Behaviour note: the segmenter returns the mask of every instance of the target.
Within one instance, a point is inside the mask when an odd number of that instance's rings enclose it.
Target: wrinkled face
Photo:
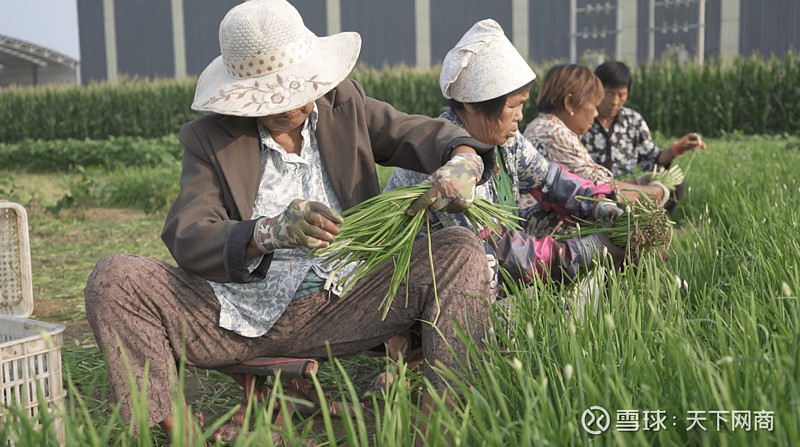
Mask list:
[[[506,143],[519,129],[518,125],[523,119],[522,109],[531,94],[526,90],[519,93],[508,96],[500,114],[498,117],[487,116],[479,112],[470,104],[465,104],[465,110],[459,115],[467,130],[472,137],[485,144],[494,146]]]
[[[594,122],[595,117],[598,116],[597,106],[601,103],[602,97],[595,101],[590,100],[579,107],[566,107],[556,114],[564,123],[568,128],[578,135],[584,134],[590,129]]]
[[[313,101],[301,107],[280,114],[258,117],[262,124],[272,133],[285,133],[302,126],[306,119],[313,110]]]
[[[616,117],[627,100],[629,90],[627,86],[619,86],[617,87],[604,87],[605,94],[603,100],[597,108],[599,116],[602,119]]]

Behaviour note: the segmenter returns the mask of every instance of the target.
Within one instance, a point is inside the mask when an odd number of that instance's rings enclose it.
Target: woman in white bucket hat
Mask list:
[[[529,96],[536,75],[494,20],[486,19],[474,24],[444,59],[440,77],[440,88],[450,107],[439,116],[464,128],[479,141],[496,146],[498,162],[490,180],[477,187],[476,195],[490,201],[520,208],[520,215],[525,221],[530,233],[535,233],[542,215],[549,214],[568,221],[575,218],[612,220],[623,213],[615,203],[576,200],[576,196],[599,197],[613,196],[609,185],[598,185],[569,173],[558,165],[549,163],[534,145],[522,136],[517,124],[522,120],[522,109]],[[500,266],[515,279],[529,282],[536,276],[546,280],[572,281],[580,269],[588,267],[596,254],[604,249],[619,257],[622,251],[601,235],[558,242],[552,237],[505,229],[501,234],[481,232],[493,274],[493,286],[497,287]],[[407,169],[395,169],[387,184],[387,189],[420,183],[427,176]],[[434,213],[435,228],[459,226],[473,228],[462,214]]]
[[[132,415],[123,352],[140,387],[146,362],[150,364],[146,400],[150,424],[160,423],[168,431],[173,421],[169,378],[176,376],[176,360],[183,354],[187,363],[204,368],[221,367],[257,357],[294,356],[327,357],[326,346],[336,355],[356,354],[377,346],[420,320],[432,321],[439,307],[443,316],[437,325],[423,325],[424,375],[438,388],[445,384],[429,365],[436,363],[458,369],[459,363],[451,353],[465,350],[451,322],[453,317],[480,342],[488,312],[489,281],[481,242],[462,227],[439,232],[431,238],[437,285],[432,282],[427,243],[414,248],[407,302],[404,289],[384,320],[380,305],[393,270],[389,265],[355,285],[345,298],[323,288],[330,270],[308,255],[311,248],[328,245],[338,232],[341,212],[380,192],[374,164],[398,166],[431,174],[432,191],[413,204],[410,214],[429,206],[459,211],[471,203],[476,183],[488,177],[495,161],[490,147],[472,139],[466,131],[443,120],[401,113],[389,105],[366,96],[358,83],[345,79],[357,60],[361,38],[354,32],[319,38],[306,28],[298,12],[284,0],[252,0],[234,7],[222,20],[219,33],[221,53],[199,77],[193,109],[211,112],[183,126],[178,139],[185,145],[179,194],[166,219],[162,237],[179,267],[129,254],[110,254],[101,259],[89,277],[85,293],[87,314],[98,344],[108,356],[110,390],[126,419]]]

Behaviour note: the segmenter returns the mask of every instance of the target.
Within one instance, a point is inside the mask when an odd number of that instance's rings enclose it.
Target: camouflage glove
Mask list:
[[[277,249],[295,248],[301,246],[311,248],[325,247],[334,239],[334,235],[339,233],[338,225],[343,223],[343,218],[335,211],[319,202],[294,199],[283,213],[271,218],[263,217],[259,218],[254,229],[253,238],[259,250],[265,253],[269,253]]]
[[[405,212],[409,215],[414,215],[428,207],[434,211],[445,210],[452,213],[461,212],[468,208],[474,200],[475,187],[483,172],[484,166],[482,159],[476,154],[462,153],[456,155],[432,174],[424,183],[432,185],[430,189],[413,202]]]
[[[612,201],[601,201],[596,203],[593,212],[593,216],[595,220],[602,222],[602,226],[607,227],[611,227],[614,220],[615,219],[623,214],[625,210],[625,205]]]

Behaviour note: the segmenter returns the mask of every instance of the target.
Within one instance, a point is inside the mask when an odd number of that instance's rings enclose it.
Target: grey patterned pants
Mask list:
[[[203,368],[214,368],[261,356],[280,356],[327,357],[326,343],[336,357],[360,353],[379,345],[392,336],[403,331],[419,320],[432,321],[439,314],[437,328],[423,323],[422,338],[425,376],[436,386],[443,387],[443,380],[431,369],[431,363],[458,369],[459,365],[448,346],[459,356],[465,350],[451,323],[454,316],[480,344],[487,324],[490,290],[484,250],[477,237],[464,227],[450,227],[434,234],[431,239],[439,306],[435,300],[426,240],[417,242],[412,253],[408,304],[405,306],[405,289],[401,287],[386,320],[381,320],[381,302],[388,288],[393,266],[387,266],[359,282],[346,296],[329,298],[327,292],[317,292],[293,301],[276,323],[263,337],[247,338],[218,326],[219,303],[206,281],[182,269],[157,260],[121,253],[107,255],[99,261],[90,275],[84,292],[88,319],[98,344],[107,357],[110,392],[114,401],[122,401],[122,416],[129,421],[132,412],[129,373],[122,354],[127,357],[137,388],[141,387],[146,363],[149,367],[146,402],[151,426],[172,415],[171,396],[177,374],[176,363],[182,356],[187,364]]]

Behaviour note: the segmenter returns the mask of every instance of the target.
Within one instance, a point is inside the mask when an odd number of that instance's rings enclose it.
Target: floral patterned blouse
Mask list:
[[[559,164],[572,173],[590,180],[595,183],[610,183],[613,179],[613,175],[610,170],[593,160],[577,135],[571,130],[556,116],[552,114],[539,114],[525,129],[524,136],[529,139],[537,138],[545,140],[546,144],[543,149],[543,155],[551,161]]]
[[[501,280],[500,267],[514,278],[529,281],[535,276],[548,280],[570,280],[575,277],[578,266],[578,252],[575,240],[557,242],[553,237],[533,235],[543,228],[552,228],[553,223],[572,216],[591,219],[593,202],[577,200],[575,196],[604,197],[612,192],[608,185],[597,185],[569,173],[556,163],[550,163],[540,152],[545,143],[536,139],[529,141],[518,132],[498,149],[510,178],[514,199],[520,207],[519,215],[525,220],[526,231],[503,230],[501,234],[481,232],[487,254],[487,261],[492,273],[492,285],[496,288]],[[387,183],[385,190],[422,183],[428,175],[400,168],[395,168]],[[460,226],[473,228],[462,213],[435,212],[431,215],[431,232],[447,226]],[[476,187],[475,196],[500,204],[494,178]],[[440,116],[459,126],[465,127],[451,107]]]
[[[272,263],[266,277],[261,281],[246,283],[221,283],[208,281],[220,303],[220,326],[247,337],[257,337],[266,333],[283,313],[310,272],[322,279],[328,278],[329,268],[322,267],[320,258],[309,258],[309,248],[299,247],[292,249],[280,249],[274,251]],[[253,216],[275,216],[284,211],[291,201],[297,198],[322,202],[338,212],[342,210],[321,162],[315,136],[316,122],[318,114],[316,105],[302,128],[303,141],[301,155],[289,154],[278,145],[259,121],[258,125],[262,155],[262,176],[253,209]],[[262,256],[253,257],[248,266],[251,271],[260,263]]]
[[[540,217],[541,202],[549,210],[554,210],[563,217],[570,216],[587,217],[591,214],[592,202],[587,201],[579,202],[573,199],[575,194],[584,195],[590,192],[583,188],[596,186],[588,183],[582,185],[580,180],[561,174],[563,170],[557,165],[550,163],[541,153],[545,143],[536,139],[529,141],[518,133],[498,148],[510,178],[514,199],[520,205],[520,217],[526,220],[526,225],[532,225],[531,219]],[[395,168],[384,190],[422,183],[429,175],[400,168]],[[461,213],[454,214],[439,212],[434,219],[437,223],[435,229],[447,226],[456,225],[472,227]],[[492,180],[476,186],[475,197],[481,197],[492,202],[500,203],[496,186]],[[452,109],[449,108],[439,116],[461,127],[465,127]]]
[[[594,161],[599,164],[611,170],[614,176],[631,173],[637,166],[644,172],[651,171],[657,163],[661,150],[655,144],[652,138],[649,127],[641,115],[635,110],[623,107],[618,114],[607,131],[596,121],[588,132],[579,138]]]

